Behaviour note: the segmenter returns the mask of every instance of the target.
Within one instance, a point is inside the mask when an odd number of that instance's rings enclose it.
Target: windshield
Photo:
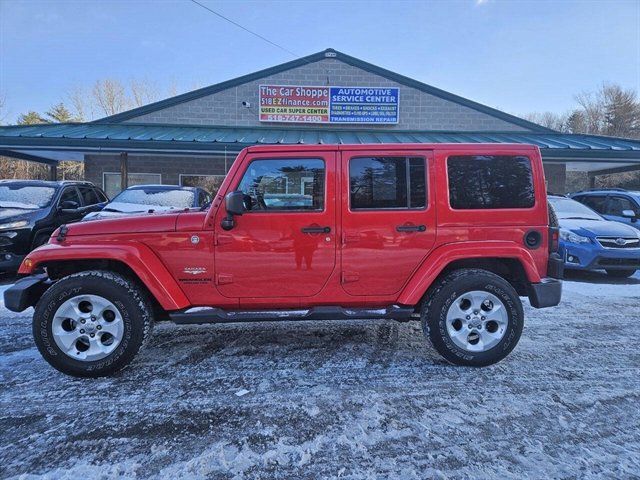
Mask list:
[[[174,207],[177,208],[189,208],[193,206],[194,202],[194,192],[186,190],[165,190],[139,188],[121,191],[111,202],[112,204],[117,202],[138,204],[148,206]]]
[[[33,185],[13,184],[2,184],[0,187],[0,208],[37,209],[48,206],[52,200],[56,190],[54,187]]]
[[[549,198],[557,216],[560,219],[579,219],[602,220],[602,217],[592,210],[579,202],[566,198]]]

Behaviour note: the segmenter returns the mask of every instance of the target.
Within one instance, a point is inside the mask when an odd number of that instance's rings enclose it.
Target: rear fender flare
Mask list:
[[[23,274],[32,274],[40,265],[57,261],[104,260],[112,260],[121,262],[130,267],[162,307],[166,310],[175,310],[187,308],[190,304],[186,296],[166,267],[149,247],[139,242],[128,242],[119,244],[98,243],[89,245],[70,245],[48,244],[32,252],[23,260],[18,273]]]
[[[427,290],[447,266],[454,261],[468,259],[494,258],[515,259],[522,265],[528,281],[532,283],[539,283],[541,279],[532,256],[526,249],[511,242],[497,242],[464,242],[444,245],[436,248],[430,253],[413,275],[411,279],[403,289],[398,299],[398,303],[402,305],[417,305]]]

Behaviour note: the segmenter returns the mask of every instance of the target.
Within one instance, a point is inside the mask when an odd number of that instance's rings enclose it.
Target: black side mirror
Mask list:
[[[59,210],[60,210],[64,213],[74,213],[78,210],[80,206],[77,202],[68,200],[64,201],[59,204]]]
[[[221,227],[225,230],[231,230],[235,225],[233,217],[237,215],[241,216],[244,211],[244,195],[242,191],[231,191],[225,197],[225,207],[228,215],[222,220]]]

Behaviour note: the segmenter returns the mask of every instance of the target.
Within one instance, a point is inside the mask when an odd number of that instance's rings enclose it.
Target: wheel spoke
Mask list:
[[[471,301],[473,311],[480,311],[483,303],[487,298],[487,293],[480,291],[474,291],[469,293],[469,297]]]
[[[115,320],[111,322],[101,322],[100,324],[102,327],[101,332],[108,333],[112,335],[116,338],[121,338],[124,328],[124,323],[120,320]]]
[[[70,332],[67,332],[60,327],[53,332],[57,342],[65,352],[70,352],[76,350],[75,346],[78,339],[81,335],[77,329]]]

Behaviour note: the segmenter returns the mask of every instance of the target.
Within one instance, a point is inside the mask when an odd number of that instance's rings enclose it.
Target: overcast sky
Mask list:
[[[465,97],[516,114],[537,111],[563,112],[572,106],[574,93],[596,89],[604,80],[640,90],[640,0],[578,1],[528,1],[486,0],[378,2],[372,0],[348,2],[311,1],[241,1],[199,0],[218,12],[302,56],[331,47],[367,61]],[[17,115],[29,110],[46,111],[52,104],[65,100],[73,86],[91,86],[98,78],[151,79],[164,91],[173,83],[183,91],[194,85],[208,85],[291,60],[293,56],[253,36],[187,0],[112,0],[108,1],[0,0],[0,95],[6,99],[5,122],[14,122]]]

